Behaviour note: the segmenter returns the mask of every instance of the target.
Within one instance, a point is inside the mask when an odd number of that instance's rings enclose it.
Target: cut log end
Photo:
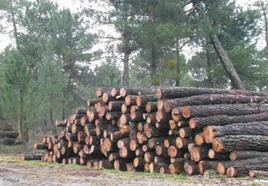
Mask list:
[[[130,142],[130,150],[134,152],[137,148],[138,144],[136,139],[131,139]]]
[[[157,103],[157,109],[159,110],[163,110],[164,108],[164,100],[158,100]]]
[[[182,138],[181,137],[177,137],[175,143],[176,143],[176,147],[179,149],[181,149],[185,146]]]
[[[169,157],[173,158],[176,157],[178,152],[176,147],[172,146],[171,145],[168,149],[168,153]]]
[[[200,148],[198,147],[193,147],[190,152],[191,158],[193,161],[198,162],[201,160]]]
[[[109,99],[109,93],[105,92],[102,96],[102,100],[104,103],[108,103]]]
[[[103,95],[104,91],[102,88],[98,88],[95,93],[96,95],[96,97],[101,97]]]
[[[216,154],[216,152],[212,149],[210,149],[208,153],[208,157],[211,159],[214,159]]]
[[[208,126],[204,128],[204,139],[207,144],[211,144],[213,141],[215,137],[215,134],[213,130],[213,127]]]
[[[229,157],[231,161],[233,161],[237,160],[237,155],[235,151],[234,151],[230,153]]]
[[[180,109],[178,108],[174,108],[171,113],[172,117],[173,120],[177,122],[181,120],[181,116]]]
[[[217,167],[217,171],[219,175],[225,175],[226,168],[225,167],[223,163],[218,163]]]
[[[122,104],[121,106],[121,110],[122,114],[123,114],[127,113],[128,109],[128,106],[126,104]]]
[[[257,177],[257,172],[255,170],[251,170],[250,172],[249,170],[249,176],[253,178]]]
[[[224,150],[224,144],[222,140],[218,138],[215,138],[212,143],[212,145],[213,149],[217,152],[223,152]]]
[[[120,91],[120,96],[125,97],[126,97],[128,93],[127,94],[127,89],[125,88],[121,88]]]
[[[164,97],[164,93],[161,89],[157,89],[155,94],[158,99],[160,99]]]
[[[192,175],[197,174],[198,170],[197,166],[195,164],[186,162],[184,164],[184,170],[186,174],[191,176]]]
[[[120,90],[117,88],[112,88],[111,92],[111,96],[114,97],[115,97],[120,94]]]
[[[205,166],[205,162],[204,161],[200,161],[198,164],[199,173],[203,175],[206,169]]]
[[[157,122],[162,122],[165,118],[165,113],[162,111],[158,111],[156,114],[156,118]]]
[[[196,137],[194,139],[196,144],[200,146],[203,144],[204,144],[204,139],[202,134],[198,134],[194,136]]]
[[[191,129],[193,129],[197,128],[197,124],[198,126],[197,121],[197,120],[192,118],[191,120],[190,118],[189,125]]]
[[[166,112],[171,112],[172,110],[171,104],[167,101],[165,101],[163,107]]]
[[[153,106],[154,108],[153,103],[149,102],[148,102],[145,107],[145,109],[147,113],[151,113],[153,110]]]
[[[136,99],[136,105],[140,107],[141,106],[145,103],[144,102],[142,96],[137,96]]]
[[[190,107],[186,106],[187,107],[183,107],[182,113],[183,117],[187,119],[191,117],[191,112]]]
[[[238,176],[238,172],[236,168],[232,167],[229,167],[228,169],[227,167],[226,174],[228,177],[237,177]]]
[[[171,130],[172,130],[176,129],[177,125],[175,121],[173,120],[169,120],[169,126]]]

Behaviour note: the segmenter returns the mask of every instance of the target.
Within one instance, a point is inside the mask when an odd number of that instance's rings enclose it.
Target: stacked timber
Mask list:
[[[18,132],[14,131],[12,125],[7,122],[4,120],[0,120],[0,143],[2,143],[4,145],[13,145],[20,144],[20,143],[17,138],[18,138],[19,135]]]
[[[55,125],[64,129],[59,135],[52,137],[44,136],[42,143],[34,145],[36,149],[46,150],[46,154],[42,156],[42,160],[52,162],[86,165],[90,168],[101,169],[105,168],[126,171],[139,171],[178,174],[184,171],[189,175],[209,173],[213,169],[221,175],[225,174],[231,177],[246,175],[250,174],[252,176],[264,175],[268,164],[268,94],[248,91],[180,87],[166,88],[153,88],[115,88],[111,89],[99,88],[96,92],[96,99],[89,99],[86,107],[77,109],[74,115],[63,121],[57,121]]]

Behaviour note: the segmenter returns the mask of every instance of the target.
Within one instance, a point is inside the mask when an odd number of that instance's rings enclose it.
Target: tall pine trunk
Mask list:
[[[180,81],[181,77],[180,77],[181,75],[180,70],[181,72],[180,65],[180,57],[179,42],[178,44],[179,40],[176,44],[176,86],[180,86]]]
[[[152,85],[157,85],[156,78],[156,72],[157,64],[156,66],[157,62],[157,52],[155,46],[152,46],[151,51],[151,65],[150,63],[151,71],[150,76]]]
[[[207,38],[206,40],[206,54],[207,68],[206,67],[207,79],[208,85],[209,87],[213,87],[212,76],[211,69],[212,71],[211,62],[211,58],[209,50],[209,46]]]
[[[218,38],[215,34],[212,34],[210,39],[217,54],[227,74],[231,81],[232,85],[233,88],[243,90],[245,89],[243,84],[232,62],[227,54]]]
[[[124,53],[124,57],[123,61],[124,63],[123,78],[123,86],[128,86],[129,84],[129,55],[128,53]]]
[[[264,26],[265,34],[266,48],[267,56],[268,54],[268,16],[266,11],[267,11],[266,9],[268,8],[268,4],[265,6],[263,2],[261,3],[261,7],[264,19]]]

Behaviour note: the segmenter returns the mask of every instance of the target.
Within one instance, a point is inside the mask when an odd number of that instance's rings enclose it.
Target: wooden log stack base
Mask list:
[[[35,149],[46,152],[42,154],[26,154],[22,160],[38,160],[66,164],[75,164],[84,165],[91,169],[114,169],[124,171],[134,171],[155,172],[174,175],[184,172],[188,175],[200,174],[205,175],[217,174],[235,177],[248,175],[252,177],[268,176],[268,93],[248,91],[182,87],[173,87],[161,88],[157,87],[141,88],[117,87],[113,88],[97,88],[96,93],[96,98],[87,100],[87,105],[76,109],[73,115],[66,120],[56,121],[55,125],[63,130],[56,136],[45,136],[41,143],[35,144]],[[0,132],[0,137],[8,138],[18,135],[11,131]]]

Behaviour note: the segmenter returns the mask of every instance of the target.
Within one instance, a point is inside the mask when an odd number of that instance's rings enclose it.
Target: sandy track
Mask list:
[[[52,186],[69,185],[67,186],[101,185],[110,185],[135,186],[140,185],[145,186],[149,185],[158,186],[168,185],[172,186],[176,185],[180,186],[181,185],[185,186],[192,185],[263,185],[268,185],[268,183],[264,180],[255,180],[247,178],[239,179],[216,178],[209,179],[198,176],[191,177],[181,176],[169,176],[171,175],[164,176],[159,174],[147,175],[149,174],[108,171],[100,171],[90,170],[83,168],[75,168],[67,166],[56,166],[52,164],[37,163],[31,163],[19,161],[1,160],[0,163],[0,185],[11,186],[31,185],[38,186],[42,186],[47,185]]]

